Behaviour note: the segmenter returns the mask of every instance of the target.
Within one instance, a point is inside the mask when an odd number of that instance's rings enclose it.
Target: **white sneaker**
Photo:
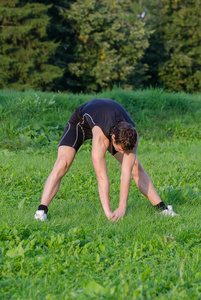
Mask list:
[[[168,205],[167,208],[168,209],[166,209],[161,212],[161,214],[173,217],[177,215],[173,210],[173,209],[171,205]]]
[[[43,211],[45,210],[37,210],[35,216],[34,217],[36,220],[45,221],[46,217],[47,219],[47,214]]]

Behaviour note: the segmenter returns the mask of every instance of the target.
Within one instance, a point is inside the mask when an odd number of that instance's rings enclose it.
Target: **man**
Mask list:
[[[157,193],[150,179],[142,167],[136,156],[136,151],[138,144],[138,135],[135,129],[135,125],[123,107],[118,103],[113,100],[107,99],[94,99],[77,108],[70,118],[64,131],[59,144],[58,152],[58,156],[52,171],[47,179],[42,196],[41,202],[34,218],[44,221],[47,217],[48,206],[58,191],[62,178],[67,172],[74,158],[76,153],[85,140],[92,139],[92,160],[95,171],[97,177],[99,194],[100,198],[106,217],[113,222],[123,218],[126,211],[127,199],[129,191],[131,174],[141,193],[147,197],[153,206],[160,210],[163,214],[172,216],[176,215],[173,211],[171,206],[166,207]],[[113,213],[110,208],[109,185],[105,156],[107,150],[122,164],[121,171],[120,196],[119,206]]]

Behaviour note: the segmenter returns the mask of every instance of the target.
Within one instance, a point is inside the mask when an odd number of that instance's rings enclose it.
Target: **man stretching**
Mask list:
[[[100,198],[106,217],[114,222],[124,218],[126,210],[127,201],[130,185],[130,180],[132,175],[136,185],[142,194],[147,197],[153,206],[160,210],[162,214],[172,216],[176,215],[172,209],[172,205],[167,207],[161,200],[153,185],[152,181],[142,167],[139,161],[136,157],[136,151],[138,144],[138,135],[135,129],[135,125],[123,107],[118,103],[113,100],[107,99],[94,99],[78,107],[69,119],[60,141],[58,151],[58,156],[52,171],[46,181],[41,199],[41,203],[36,211],[35,218],[43,221],[47,218],[48,206],[58,191],[60,186],[61,180],[68,170],[72,163],[76,153],[85,140],[92,139],[92,160],[95,171],[97,177],[99,194]],[[113,213],[110,208],[109,185],[105,156],[107,149],[121,164],[121,172],[120,195],[119,206]]]

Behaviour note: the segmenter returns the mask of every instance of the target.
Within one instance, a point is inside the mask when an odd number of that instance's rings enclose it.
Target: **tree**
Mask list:
[[[0,4],[0,12],[1,18],[0,22],[1,58],[0,64],[1,68],[0,73],[0,87],[3,88],[25,89],[29,88],[33,88],[45,90],[50,90],[54,89],[54,80],[63,76],[63,70],[50,62],[50,58],[54,53],[59,44],[47,38],[47,28],[50,19],[47,14],[49,6],[37,2],[33,3],[27,3],[27,1],[17,0],[5,1],[7,0],[2,0]]]
[[[169,41],[166,45],[166,49],[169,55],[169,60],[160,68],[159,75],[163,84],[172,91],[184,90],[190,92],[201,91],[201,21],[201,13],[200,9],[201,5],[201,0],[191,1],[183,1],[172,1],[171,14],[171,22],[166,26],[165,37]]]
[[[68,10],[70,9],[70,5],[76,0],[60,0],[56,1],[52,0],[37,0],[38,3],[41,3],[49,7],[47,13],[49,20],[46,31],[48,40],[53,41],[59,45],[52,54],[49,59],[49,63],[58,67],[63,71],[63,76],[57,78],[54,82],[55,89],[61,91],[68,90],[72,90],[76,83],[76,79],[69,70],[68,65],[69,63],[74,62],[75,37],[75,34],[72,28],[72,25],[68,17]],[[32,0],[28,2],[34,3],[36,0]]]
[[[150,14],[150,19],[148,24],[154,31],[150,40],[150,47],[147,51],[145,56],[144,63],[148,63],[150,67],[149,72],[152,81],[153,83],[155,78],[157,82],[172,91],[178,91],[182,90],[192,92],[201,91],[201,38],[201,13],[200,9],[201,5],[201,0],[197,0],[193,1],[189,0],[153,0],[144,2]],[[151,54],[155,63],[154,67],[155,75],[152,71],[153,66],[150,60]]]
[[[148,36],[143,23],[137,16],[137,12],[134,11],[134,7],[131,1],[123,0],[98,0],[79,0],[72,4],[68,13],[68,17],[74,25],[74,29],[76,38],[76,46],[74,50],[76,61],[69,64],[69,69],[77,78],[78,83],[76,87],[76,91],[98,91],[103,88],[110,88],[114,85],[120,85],[127,86],[128,79],[134,70],[138,61],[143,55],[145,50],[148,46]],[[129,83],[131,87],[135,86],[135,82]]]

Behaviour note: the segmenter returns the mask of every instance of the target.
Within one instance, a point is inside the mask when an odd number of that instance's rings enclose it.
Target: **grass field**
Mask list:
[[[23,93],[8,91],[0,91],[0,116],[1,120],[0,137],[0,185],[1,190],[0,213],[0,242],[1,264],[0,299],[121,299],[201,299],[201,178],[201,95],[167,94],[163,90],[125,91],[116,89],[97,95],[81,95],[41,93],[32,91]],[[35,221],[33,217],[39,203],[44,184],[57,156],[57,146],[60,136],[69,116],[78,105],[95,97],[106,97],[115,99],[125,107],[132,117],[140,134],[140,139],[137,156],[152,180],[163,201],[171,205],[179,215],[173,218],[163,216],[155,212],[148,200],[139,192],[133,181],[131,184],[126,215],[123,221],[113,224],[106,219],[98,196],[97,183],[91,160],[91,146],[89,141],[80,149],[70,170],[63,180],[60,190],[49,208],[48,219],[44,223]],[[107,153],[107,161],[112,210],[117,208],[119,199],[120,165]]]

